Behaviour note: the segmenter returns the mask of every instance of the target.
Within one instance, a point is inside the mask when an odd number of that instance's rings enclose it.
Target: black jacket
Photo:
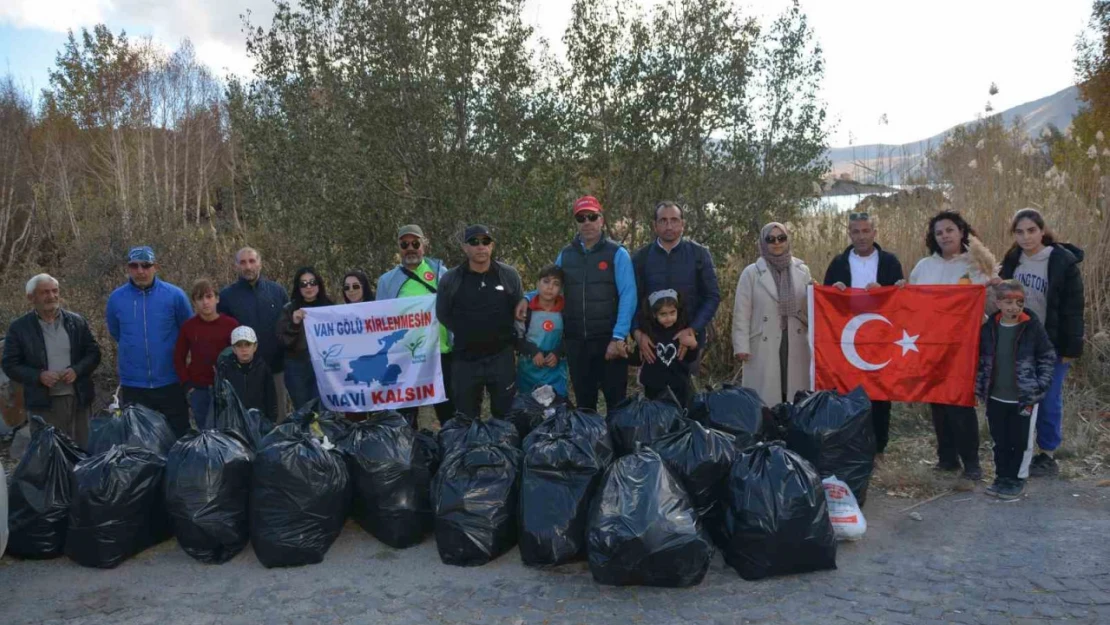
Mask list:
[[[644,246],[633,255],[632,259],[637,281],[637,291],[640,308],[634,317],[633,326],[637,327],[648,297],[652,292],[663,289],[674,289],[681,295],[684,308],[688,313],[691,325],[700,337],[704,337],[705,328],[711,323],[720,303],[720,292],[711,254],[707,248],[684,237],[668,254],[655,240]]]
[[[258,355],[247,365],[240,364],[231,347],[224,350],[217,360],[217,381],[224,378],[230,382],[245,409],[258,409],[266,418],[275,423],[278,419],[277,396],[272,372],[265,360]]]
[[[882,250],[879,245],[875,244],[875,249],[879,256],[879,264],[877,272],[877,281],[880,286],[891,286],[904,278],[903,270],[900,262],[894,254]],[[852,285],[851,270],[849,258],[853,247],[849,246],[846,250],[832,260],[827,269],[823,284],[829,287],[840,281],[848,287],[865,288],[867,285]]]
[[[23,385],[25,408],[30,410],[50,407],[50,390],[39,381],[40,373],[47,369],[47,356],[44,336],[36,313],[32,311],[16,319],[9,328],[6,338],[0,366],[9,378]],[[69,338],[71,351],[71,367],[77,375],[74,385],[77,402],[83,408],[92,404],[95,394],[91,376],[101,361],[101,351],[84,318],[77,314],[62,310],[58,310]]]
[[[1084,257],[1083,251],[1074,245],[1057,243],[1053,245],[1048,264],[1048,289],[1046,295],[1046,312],[1044,326],[1059,358],[1077,358],[1082,355],[1084,332],[1084,288],[1081,273],[1078,266]],[[1016,249],[1007,253],[1003,260],[999,274],[1002,279],[1012,279],[1020,262],[1021,249]]]
[[[306,303],[299,306],[294,300],[285,304],[282,309],[276,325],[276,334],[284,352],[284,358],[292,359],[302,362],[310,362],[304,321],[300,324],[294,323],[292,319],[293,312],[302,308],[311,308],[333,305],[329,300],[318,299],[310,304]],[[260,343],[258,353],[261,353],[261,343]]]
[[[462,281],[462,273],[467,265],[463,264],[455,267],[446,272],[439,281],[436,296],[436,316],[438,321],[443,324],[452,332],[456,332],[453,315],[453,302]],[[512,266],[494,260],[490,262],[497,271],[500,284],[506,288],[512,302],[518,302],[524,298],[522,283],[519,274]]]
[[[1019,400],[1022,405],[1032,405],[1040,402],[1049,389],[1054,374],[1056,355],[1042,325],[1032,311],[1025,311],[1021,318],[1015,340],[1015,374]],[[990,396],[997,345],[1000,313],[996,313],[981,327],[979,364],[976,379],[976,395],[985,402]]]
[[[242,278],[221,290],[218,311],[234,318],[241,324],[253,328],[258,336],[258,352],[267,362],[274,373],[282,373],[284,350],[276,334],[276,326],[283,307],[290,299],[282,285],[261,277],[252,285]]]

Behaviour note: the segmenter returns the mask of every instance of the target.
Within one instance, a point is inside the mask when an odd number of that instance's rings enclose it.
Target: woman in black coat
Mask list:
[[[1036,421],[1038,453],[1031,463],[1030,474],[1034,476],[1054,475],[1058,468],[1052,454],[1062,442],[1062,384],[1072,362],[1081,355],[1084,336],[1084,288],[1079,265],[1084,256],[1083,251],[1074,245],[1058,242],[1055,235],[1047,226],[1040,212],[1030,207],[1018,211],[1012,219],[1011,228],[1015,242],[1004,258],[999,274],[1002,279],[1016,279],[1025,287],[1026,305],[1041,319],[1057,354],[1057,361],[1051,387],[1040,405]]]

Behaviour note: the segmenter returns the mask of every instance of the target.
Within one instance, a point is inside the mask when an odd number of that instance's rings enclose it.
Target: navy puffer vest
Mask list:
[[[566,304],[564,310],[565,336],[570,339],[584,339],[611,338],[617,315],[619,301],[615,270],[615,258],[620,246],[610,239],[604,238],[589,251],[584,250],[578,237],[562,250],[561,265],[565,274],[564,295]]]

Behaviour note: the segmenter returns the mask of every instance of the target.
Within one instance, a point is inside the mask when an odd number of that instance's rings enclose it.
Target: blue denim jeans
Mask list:
[[[287,357],[285,361],[283,374],[286,388],[292,401],[291,411],[295,411],[311,400],[319,397],[315,373],[311,361],[302,361]]]
[[[1062,391],[1063,383],[1071,365],[1058,359],[1056,363],[1051,385],[1040,406],[1036,423],[1036,437],[1037,447],[1043,451],[1054,451],[1059,447],[1062,441],[1062,420],[1063,406]]]
[[[214,425],[214,416],[212,413],[212,400],[211,387],[195,387],[188,395],[189,402],[195,424],[198,430],[211,429]]]

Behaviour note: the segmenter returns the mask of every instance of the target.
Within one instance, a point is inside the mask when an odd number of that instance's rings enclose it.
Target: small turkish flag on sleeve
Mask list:
[[[974,384],[978,360],[980,331],[986,299],[986,289],[980,285],[924,285],[901,287],[885,287],[867,291],[852,289],[842,292],[835,288],[815,286],[810,301],[810,330],[814,356],[812,374],[815,390],[833,389],[846,393],[861,385],[871,399],[907,402],[923,402],[967,406],[975,406]]]

